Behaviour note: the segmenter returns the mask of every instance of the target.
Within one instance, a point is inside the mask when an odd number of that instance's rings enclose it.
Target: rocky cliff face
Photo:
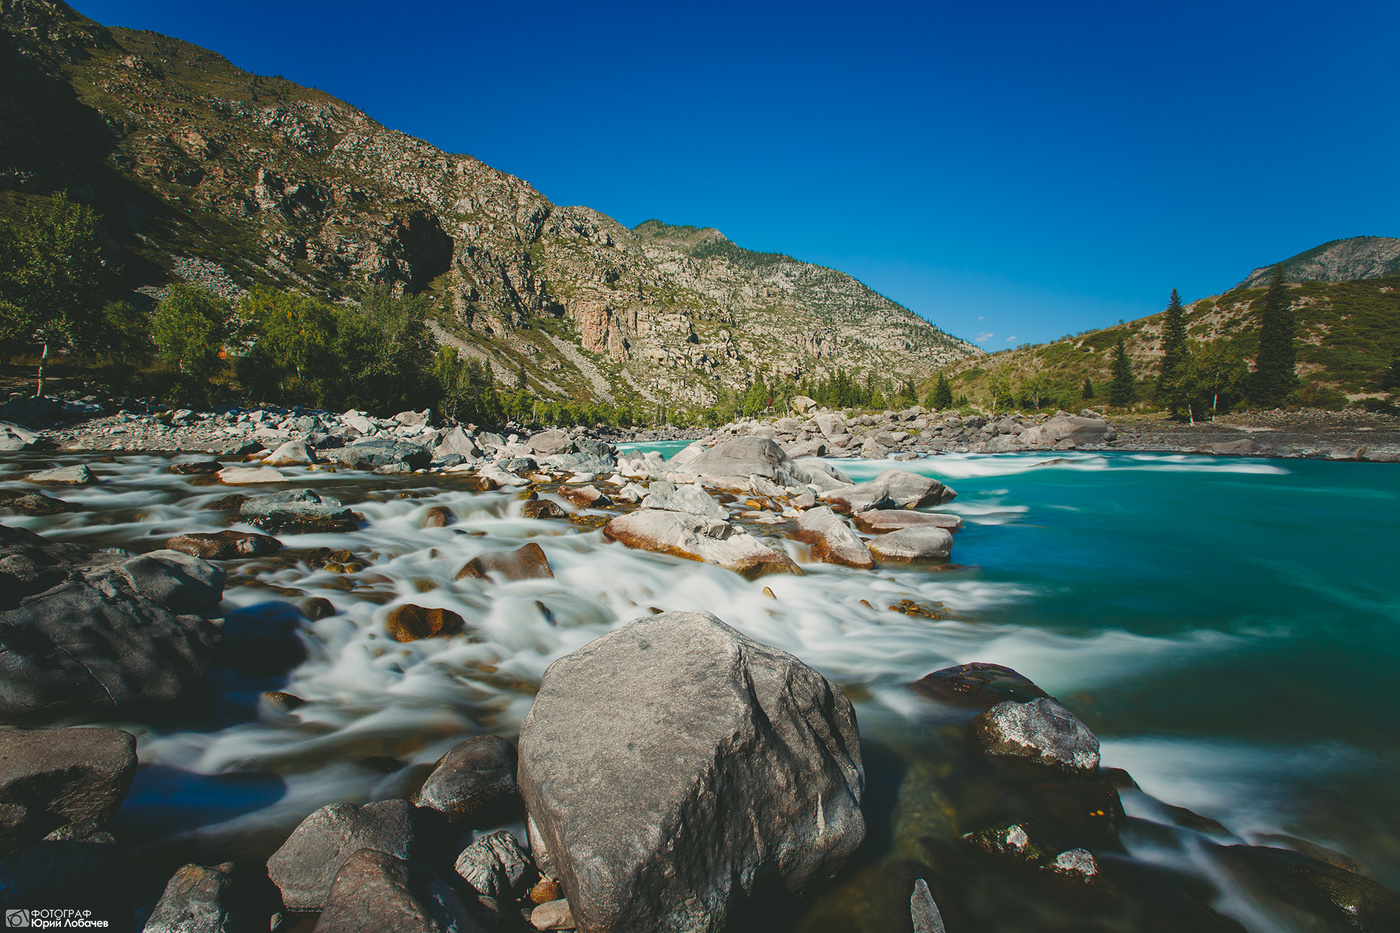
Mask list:
[[[1331,241],[1282,261],[1286,281],[1296,283],[1307,281],[1340,282],[1380,278],[1400,274],[1400,239],[1384,237],[1367,236]],[[1265,266],[1254,270],[1237,288],[1267,288],[1274,266]]]
[[[705,403],[721,388],[741,388],[757,373],[819,377],[837,371],[916,379],[953,360],[980,352],[842,273],[781,256],[740,250],[716,231],[646,222],[633,231],[586,207],[558,207],[525,182],[464,154],[452,154],[380,125],[353,107],[323,92],[244,72],[216,54],[172,38],[94,24],[56,0],[3,0],[0,57],[0,210],[14,213],[25,200],[65,188],[94,203],[124,251],[123,264],[134,288],[156,296],[171,281],[194,281],[232,297],[258,283],[341,296],[377,283],[437,294],[442,311],[434,332],[515,382],[523,370],[531,387],[546,394],[673,405]]]

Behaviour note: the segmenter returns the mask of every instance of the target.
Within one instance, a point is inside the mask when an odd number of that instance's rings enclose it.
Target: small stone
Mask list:
[[[494,820],[497,826],[518,807],[516,780],[516,753],[513,745],[502,737],[490,735],[470,738],[456,746],[440,759],[413,799],[415,805],[442,813],[454,824],[469,827],[488,825]]]
[[[166,541],[164,547],[207,560],[224,560],[255,556],[276,552],[282,548],[281,542],[274,537],[260,534],[226,530],[218,533],[193,533],[176,536]]]
[[[1010,701],[993,706],[973,719],[968,728],[968,739],[975,749],[989,757],[1009,762],[1026,764],[1084,776],[1094,776],[1100,760],[1098,739],[1084,724],[1054,699],[1045,697],[1022,703]]]
[[[336,614],[334,604],[324,597],[312,597],[301,602],[298,607],[305,618],[313,621],[332,616]]]
[[[543,878],[529,890],[528,899],[534,904],[539,905],[560,899],[564,896],[562,888],[557,881],[551,878]]]
[[[1091,884],[1099,881],[1100,871],[1096,859],[1090,852],[1082,848],[1076,848],[1058,854],[1053,860],[1042,866],[1042,870],[1082,883]]]
[[[914,933],[947,933],[943,920],[925,880],[921,878],[916,880],[911,900],[911,911]]]
[[[82,464],[73,466],[52,469],[36,472],[26,477],[29,482],[67,485],[86,485],[95,484],[97,480],[88,467]]]
[[[479,894],[498,900],[513,900],[531,868],[530,858],[513,835],[506,830],[500,830],[476,840],[460,853],[454,864],[455,872]]]
[[[575,928],[573,917],[567,900],[563,898],[541,904],[533,909],[530,916],[530,923],[538,931],[571,929]]]
[[[424,516],[421,527],[426,528],[437,528],[446,527],[455,523],[455,516],[451,509],[445,506],[433,506],[427,510]]]
[[[386,630],[397,642],[406,643],[426,638],[451,635],[461,631],[464,623],[460,615],[450,610],[435,607],[427,608],[412,604],[406,604],[393,608],[386,620]]]
[[[524,503],[521,510],[522,517],[530,519],[567,519],[567,513],[553,501],[541,499],[529,501]]]
[[[584,508],[595,507],[599,508],[612,505],[612,501],[592,484],[578,487],[568,486],[562,486],[559,491],[560,495],[576,505]]]
[[[472,559],[458,572],[456,579],[472,578],[490,581],[492,574],[500,574],[506,581],[552,578],[553,573],[543,549],[536,543],[530,542],[520,548],[512,550],[488,551]]]

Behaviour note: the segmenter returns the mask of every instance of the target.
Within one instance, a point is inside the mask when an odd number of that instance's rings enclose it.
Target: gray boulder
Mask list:
[[[359,439],[349,445],[339,448],[322,450],[318,453],[325,461],[354,469],[371,470],[391,464],[403,463],[413,470],[427,467],[432,458],[427,447],[392,437],[371,437]]]
[[[767,545],[723,520],[685,512],[675,512],[656,509],[645,509],[612,518],[604,528],[604,536],[631,548],[671,554],[688,559],[716,564],[751,579],[770,573],[801,573],[799,569],[786,554]]]
[[[550,865],[562,884],[579,929],[614,931],[715,931],[723,928],[734,905],[764,880],[776,880],[794,894],[833,876],[865,836],[860,801],[865,782],[854,712],[842,692],[793,656],[751,640],[706,612],[672,612],[636,620],[550,665],[520,732],[520,784],[537,864]]]
[[[443,813],[453,824],[470,827],[498,824],[518,809],[515,749],[508,740],[497,735],[473,737],[457,745],[441,758],[414,798],[415,805]]]
[[[482,929],[450,886],[430,868],[396,855],[369,848],[361,848],[349,854],[338,868],[324,907],[314,929],[320,933],[475,933]]]
[[[646,496],[641,502],[640,508],[690,513],[723,520],[728,519],[728,512],[698,484],[687,484],[678,486],[666,480],[658,480],[651,483]]]
[[[1090,444],[1103,444],[1116,438],[1116,431],[1105,420],[1095,417],[1074,416],[1063,412],[1059,412],[1044,424],[1033,426],[1022,431],[1019,436],[1020,444],[1032,448],[1060,448]]]
[[[973,748],[989,758],[1076,775],[1093,777],[1097,772],[1100,760],[1098,739],[1085,725],[1053,698],[1043,697],[1027,702],[1007,701],[992,707],[973,719],[968,726],[968,739]]]
[[[408,859],[414,840],[412,806],[405,800],[395,799],[364,805],[345,803],[324,807],[307,817],[267,862],[268,876],[281,893],[284,905],[293,911],[321,910],[325,905],[343,863],[359,849],[372,849],[403,859]]]
[[[290,440],[278,447],[267,457],[261,461],[265,464],[275,467],[279,466],[306,465],[315,462],[315,457],[305,440]]]
[[[959,516],[947,513],[933,513],[899,509],[872,509],[853,513],[852,518],[857,528],[865,533],[880,534],[916,527],[929,527],[942,528],[955,533],[962,528],[962,521]]]
[[[510,832],[500,830],[476,840],[459,854],[454,865],[455,872],[480,895],[498,900],[511,900],[518,896],[533,867],[529,856]]]
[[[105,717],[178,698],[211,667],[220,637],[220,628],[206,617],[217,610],[224,583],[223,572],[200,559],[165,549],[134,557],[117,552],[101,552],[48,542],[31,532],[0,526],[0,699],[0,723],[34,723],[69,717]]]
[[[239,899],[234,864],[230,862],[211,867],[190,864],[178,869],[165,885],[149,915],[140,929],[141,933],[253,933],[267,927],[267,914],[264,910],[261,917],[255,916],[257,911]]]
[[[842,471],[819,459],[811,458],[796,461],[799,467],[803,469],[807,477],[806,484],[815,487],[820,491],[832,490],[855,485],[855,481]]]
[[[549,457],[557,455],[571,453],[574,449],[574,443],[567,433],[561,430],[547,430],[533,435],[527,440],[527,445],[532,453],[539,457]]]
[[[17,424],[0,420],[0,452],[10,452],[31,449],[36,446],[41,437],[34,432]]]
[[[47,730],[0,730],[0,806],[11,808],[0,832],[0,857],[16,853],[61,826],[77,822],[106,823],[114,816],[131,783],[137,765],[134,736],[124,731],[97,727]]]
[[[925,880],[921,878],[916,880],[914,890],[911,896],[911,915],[914,933],[946,933],[945,924]]]
[[[829,507],[820,507],[804,512],[798,517],[795,537],[812,545],[812,557],[820,561],[854,567],[860,569],[871,569],[874,564],[871,553],[857,535]]]
[[[907,562],[937,560],[944,560],[950,555],[953,544],[952,534],[944,528],[926,525],[910,527],[883,534],[871,539],[867,544],[870,553],[881,562]]]
[[[749,436],[727,441],[701,454],[684,465],[686,470],[718,488],[746,492],[750,491],[750,477],[755,475],[771,480],[784,487],[804,484],[808,474],[792,460],[774,440],[759,436]]]
[[[339,533],[357,530],[360,525],[351,510],[339,500],[328,496],[322,496],[311,490],[290,490],[251,498],[241,505],[240,513],[244,520],[270,531]]]
[[[29,482],[63,485],[90,485],[99,482],[91,471],[85,464],[56,468],[40,471],[31,474],[26,477]]]
[[[913,509],[940,505],[957,497],[955,492],[932,478],[901,470],[887,470],[874,480],[851,487],[822,492],[821,498],[837,510],[855,513],[869,509]]]
[[[474,440],[459,426],[454,426],[439,437],[439,441],[432,454],[435,459],[442,459],[454,454],[459,455],[466,459],[475,459],[481,455],[481,451]]]

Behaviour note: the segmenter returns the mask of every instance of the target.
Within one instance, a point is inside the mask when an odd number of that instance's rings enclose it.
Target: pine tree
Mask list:
[[[1126,352],[1125,340],[1121,337],[1116,346],[1112,367],[1113,377],[1109,392],[1109,402],[1116,407],[1126,407],[1132,404],[1135,396],[1133,371]]]
[[[933,393],[933,409],[944,410],[951,407],[953,399],[951,386],[945,374],[940,374]]]
[[[1088,376],[1086,376],[1083,383],[1081,394],[1082,399],[1087,400],[1092,400],[1094,397],[1094,390],[1092,382]]]
[[[1156,401],[1175,415],[1182,411],[1186,404],[1184,382],[1187,359],[1186,332],[1182,305],[1177,290],[1173,288],[1163,317],[1162,334],[1162,357],[1156,391]]]
[[[1295,323],[1287,287],[1284,283],[1282,266],[1276,266],[1272,275],[1260,317],[1258,354],[1250,392],[1251,400],[1261,407],[1276,407],[1296,384],[1296,352],[1293,344]]]
[[[1392,351],[1389,367],[1382,371],[1380,382],[1380,388],[1387,390],[1400,389],[1400,350]]]

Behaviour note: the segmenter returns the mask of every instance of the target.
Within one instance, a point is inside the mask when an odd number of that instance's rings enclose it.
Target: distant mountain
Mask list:
[[[1366,236],[1331,241],[1275,264],[1256,269],[1237,287],[1244,288],[1266,287],[1275,265],[1283,266],[1285,282],[1300,283],[1308,281],[1339,282],[1381,278],[1400,274],[1400,239],[1371,236]]]
[[[217,54],[166,36],[98,25],[57,0],[2,0],[0,27],[0,217],[15,215],[26,202],[67,188],[102,212],[133,290],[158,297],[171,282],[190,281],[235,297],[257,283],[351,297],[376,282],[435,295],[441,311],[432,326],[439,339],[487,362],[500,378],[514,384],[522,372],[531,388],[548,396],[681,406],[708,403],[720,389],[742,388],[758,373],[820,377],[844,370],[855,377],[920,378],[953,361],[982,353],[839,271],[736,246],[715,230],[645,222],[632,231],[588,207],[558,207],[522,179],[382,126],[357,109],[321,91],[242,71]]]
[[[1300,381],[1299,400],[1305,404],[1335,407],[1389,394],[1380,385],[1380,375],[1400,346],[1400,239],[1365,237],[1329,242],[1283,262],[1297,326],[1295,343]],[[1043,374],[1052,386],[1051,399],[1074,410],[1082,406],[1081,391],[1085,378],[1096,388],[1095,402],[1102,405],[1111,375],[1111,357],[1118,340],[1123,338],[1137,378],[1155,380],[1161,355],[1162,313],[1066,337],[1046,344],[1019,348],[952,364],[946,370],[956,393],[985,399],[992,375],[1000,373],[1015,386]],[[1189,339],[1202,342],[1229,340],[1251,362],[1258,349],[1258,319],[1272,267],[1262,267],[1227,292],[1188,303],[1184,316]],[[1162,295],[1165,308],[1169,282]]]

